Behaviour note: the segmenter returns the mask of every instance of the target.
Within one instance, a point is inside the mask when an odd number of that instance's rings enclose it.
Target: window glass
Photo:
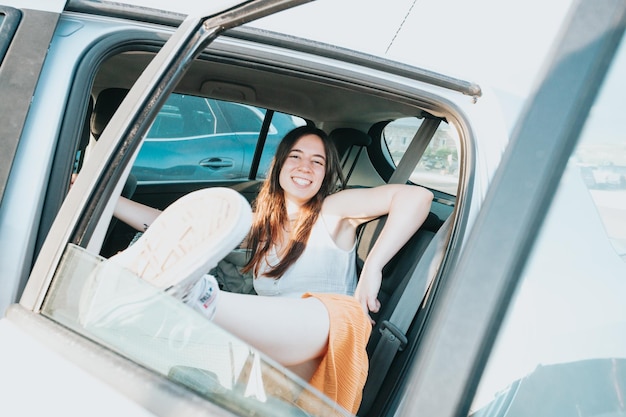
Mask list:
[[[240,104],[225,102],[220,102],[219,105],[222,110],[230,131],[239,132],[256,133],[260,132],[262,126],[262,122],[265,115],[264,109],[260,109],[250,106],[245,106]]]
[[[456,195],[459,175],[459,139],[455,129],[451,128],[448,124],[442,122],[439,126],[423,155],[410,177],[411,182],[452,195]],[[393,163],[397,166],[407,149],[423,120],[416,117],[411,117],[394,120],[383,129],[383,138],[388,148]]]
[[[156,118],[148,133],[147,138],[156,139],[168,139],[189,137],[216,134],[216,119],[211,106],[206,98],[185,95],[173,94],[162,108]]]
[[[522,276],[520,284],[482,378],[472,409],[474,416],[561,416],[566,415],[623,416],[625,411],[626,383],[626,240],[626,134],[620,123],[626,103],[626,52],[623,43],[585,124],[577,148],[571,158]]]
[[[199,395],[239,415],[254,416],[348,416],[336,404],[309,389],[306,383],[208,320],[202,315],[129,271],[88,252],[84,249],[70,244],[66,249],[54,279],[50,294],[42,310],[43,314],[131,360],[194,391]]]
[[[224,181],[248,179],[260,133],[266,113],[265,109],[242,104],[180,94],[172,94],[159,112],[148,133],[131,171],[140,183],[207,181]],[[267,172],[278,143],[288,131],[297,126],[305,124],[304,119],[279,113],[273,113],[258,171],[260,179]]]

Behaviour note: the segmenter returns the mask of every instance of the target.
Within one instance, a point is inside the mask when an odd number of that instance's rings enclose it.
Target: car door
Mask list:
[[[567,222],[571,218],[588,223],[595,222],[594,217],[585,216],[587,209],[577,205],[571,195],[584,188],[570,186],[570,174],[561,177],[567,164],[575,165],[576,159],[570,157],[585,125],[612,58],[624,35],[626,4],[622,1],[581,1],[576,4],[536,91],[524,111],[463,252],[454,255],[430,307],[430,314],[410,371],[410,377],[397,397],[398,415],[416,415],[461,416],[468,414],[482,376],[486,384],[493,381],[491,373],[503,374],[516,367],[528,353],[524,337],[515,339],[517,344],[500,345],[498,353],[505,349],[510,350],[504,363],[492,351],[494,341],[507,327],[501,327],[507,311],[515,306],[511,296],[520,291],[520,280],[538,272],[543,282],[572,268],[564,263],[559,271],[556,257],[552,259],[554,270],[536,270],[534,262],[547,248],[558,248],[558,240],[544,241],[558,222]],[[621,332],[613,331],[603,354],[614,360],[605,367],[604,390],[595,391],[595,403],[603,406],[592,408],[586,396],[569,393],[570,408],[548,408],[563,397],[565,390],[572,388],[567,377],[544,384],[534,396],[513,386],[481,403],[493,401],[488,409],[471,408],[480,415],[538,415],[532,411],[549,410],[548,415],[623,415],[624,371],[622,365],[626,344]],[[585,291],[592,297],[592,287],[613,279],[614,285],[605,288],[605,306],[588,311],[589,303],[581,302],[573,308],[582,312],[576,317],[603,317],[607,324],[614,323],[613,329],[623,327],[624,317],[615,301],[623,298],[623,266],[613,252],[612,270],[607,261],[583,252],[581,264],[591,268],[595,259],[599,262],[589,275],[590,284]],[[576,284],[565,275],[561,279],[561,288],[557,285],[547,292],[532,292],[551,302],[537,321],[553,321],[555,315],[566,316],[560,308],[570,296],[567,286]],[[598,244],[588,233],[588,225],[570,221],[567,228],[575,230],[568,238],[581,241],[580,246],[589,249]],[[558,347],[549,338],[541,340],[544,349],[553,348],[553,354],[569,355],[580,347],[573,344]],[[556,333],[573,330],[584,323],[574,321],[565,328],[553,328]],[[536,313],[531,302],[522,317],[532,324],[529,314]],[[483,375],[488,356],[497,364]],[[537,329],[529,325],[525,336],[535,338]],[[598,374],[587,373],[590,380],[599,381]],[[568,236],[560,235],[561,243],[566,244]],[[482,393],[498,393],[482,387]],[[598,337],[587,333],[580,339]],[[571,204],[563,209],[563,200]],[[570,373],[570,380],[580,374]],[[586,192],[577,196],[587,198]],[[516,325],[508,320],[506,326]]]
[[[35,166],[47,166],[52,151],[44,145],[40,146],[38,154],[26,163],[19,154],[18,149],[23,134],[24,124],[31,106],[35,89],[38,82],[50,43],[65,2],[58,0],[47,2],[44,9],[38,8],[28,9],[29,1],[18,4],[8,0],[0,1],[0,230],[10,230],[20,238],[16,241],[3,237],[0,241],[1,256],[17,262],[8,264],[1,261],[3,274],[13,277],[21,274],[19,264],[29,256],[27,242],[32,231],[32,222],[39,217],[41,208],[24,200],[22,206],[3,204],[10,198],[14,199],[15,194],[23,196],[23,192],[31,190],[42,191],[42,177],[31,174],[28,183],[15,182],[13,174],[20,171],[32,170]],[[25,281],[4,278],[0,280],[0,310],[4,309],[22,289]],[[49,128],[54,130],[55,126],[51,121]]]
[[[131,172],[140,183],[165,183],[175,181],[224,181],[241,179],[245,148],[238,139],[237,131],[230,128],[214,100],[179,94],[172,94],[158,114],[150,129],[133,165]]]
[[[172,182],[201,182],[209,184],[222,183],[226,184],[258,177],[264,178],[279,141],[291,129],[305,122],[301,119],[273,111],[269,115],[267,110],[239,103],[173,93],[157,115],[136,158],[131,172],[140,184],[166,184]],[[255,173],[251,172],[254,157],[260,137],[264,137],[265,141],[262,155]],[[266,116],[269,123],[266,134],[262,131]]]
[[[212,106],[223,118],[223,129],[233,133],[237,141],[243,149],[242,175],[246,178],[265,178],[279,142],[289,131],[298,126],[306,123],[303,119],[278,112],[232,102],[213,100],[209,100]],[[261,136],[263,136],[262,151],[257,166],[253,166],[257,145]],[[267,121],[266,132],[263,137],[264,125]]]

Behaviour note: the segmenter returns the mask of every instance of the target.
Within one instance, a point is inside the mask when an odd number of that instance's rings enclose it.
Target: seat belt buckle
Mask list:
[[[383,337],[386,337],[389,341],[393,341],[397,340],[399,343],[398,351],[402,351],[408,344],[408,340],[406,336],[399,328],[388,320],[384,320],[381,324],[379,330]]]

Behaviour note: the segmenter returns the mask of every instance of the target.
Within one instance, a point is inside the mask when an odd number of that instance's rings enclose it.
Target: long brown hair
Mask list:
[[[270,267],[264,274],[268,277],[279,278],[300,257],[304,250],[313,226],[317,220],[324,200],[327,196],[337,190],[337,186],[343,187],[344,179],[337,150],[334,144],[322,130],[312,126],[300,126],[287,133],[279,144],[267,177],[254,203],[255,217],[248,238],[248,246],[252,254],[251,258],[243,269],[244,273],[252,270],[257,277],[260,266],[275,242],[281,237],[284,226],[289,222],[286,208],[284,192],[279,182],[280,172],[290,152],[295,144],[301,137],[311,134],[318,136],[323,142],[326,155],[325,174],[319,191],[302,207],[283,256],[277,265]]]

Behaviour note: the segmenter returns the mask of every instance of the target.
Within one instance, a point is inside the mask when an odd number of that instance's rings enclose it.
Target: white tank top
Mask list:
[[[338,247],[327,230],[321,214],[313,227],[306,247],[302,254],[292,266],[279,279],[264,277],[263,272],[269,269],[269,265],[276,265],[279,260],[274,249],[270,250],[265,262],[260,267],[259,271],[260,275],[254,279],[254,288],[258,295],[267,296],[277,296],[300,297],[306,292],[333,293],[353,295],[355,290],[357,281],[355,260],[356,248],[356,243],[349,252]]]

